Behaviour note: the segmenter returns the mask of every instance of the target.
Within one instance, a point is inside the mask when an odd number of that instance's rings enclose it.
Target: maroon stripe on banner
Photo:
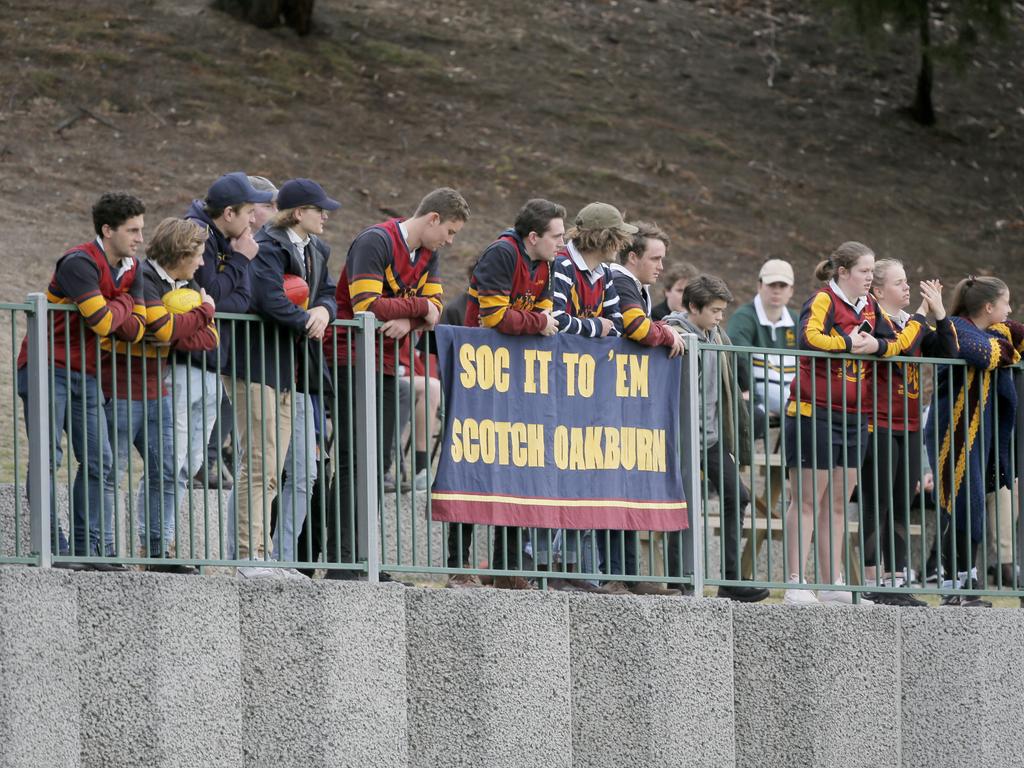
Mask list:
[[[569,507],[556,507],[532,504],[527,501],[467,500],[442,500],[435,498],[432,503],[432,519],[441,522],[463,522],[490,525],[549,528],[676,531],[689,528],[688,515],[685,502],[680,502],[679,507],[674,509],[619,509],[603,506],[576,505]]]

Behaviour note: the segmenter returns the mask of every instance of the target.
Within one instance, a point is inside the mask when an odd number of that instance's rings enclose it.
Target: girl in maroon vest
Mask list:
[[[920,406],[920,366],[915,364],[879,363],[868,395],[873,406],[870,416],[872,429],[860,479],[864,562],[864,584],[880,583],[876,570],[880,555],[890,573],[902,572],[908,560],[907,543],[896,524],[910,514],[910,501],[922,481],[922,450]],[[940,282],[927,280],[920,284],[922,303],[914,316],[904,310],[910,303],[910,287],[903,264],[895,259],[879,259],[875,264],[871,294],[876,299],[894,339],[913,317],[926,315],[930,307],[936,327],[926,326],[919,346],[906,354],[954,358],[958,352],[957,333],[944,308]],[[875,603],[920,607],[927,604],[906,593],[873,592],[863,595]]]
[[[914,348],[925,326],[921,315],[912,316],[899,334],[893,334],[870,291],[876,257],[869,247],[857,242],[846,242],[816,268],[815,276],[825,284],[802,308],[798,337],[801,349],[829,353],[836,358],[801,356],[798,375],[793,381],[785,418],[782,450],[787,466],[799,470],[790,472],[791,495],[784,526],[790,583],[801,584],[813,534],[817,531],[817,555],[812,580],[828,584],[844,584],[840,567],[845,529],[845,504],[854,486],[868,443],[869,400],[868,368],[863,361],[839,358],[848,354],[890,357]],[[817,603],[812,592],[792,587],[785,594],[786,603]],[[852,595],[845,590],[821,591],[822,601],[852,602]]]

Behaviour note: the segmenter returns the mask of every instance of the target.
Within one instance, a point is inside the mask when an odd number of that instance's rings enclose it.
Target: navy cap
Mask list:
[[[273,192],[256,190],[252,185],[244,172],[239,171],[226,174],[215,181],[210,187],[207,193],[206,202],[211,208],[220,209],[247,203],[267,203],[273,201]]]
[[[313,206],[332,211],[342,207],[339,202],[327,196],[323,188],[317,183],[309,179],[300,178],[287,181],[280,187],[277,197],[277,205],[280,210],[286,210],[306,206]]]

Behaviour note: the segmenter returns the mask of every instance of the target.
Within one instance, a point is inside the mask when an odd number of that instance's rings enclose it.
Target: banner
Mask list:
[[[665,348],[647,348],[622,338],[592,339],[560,334],[550,337],[504,335],[492,330],[439,325],[435,330],[445,407],[445,426],[439,466],[434,480],[432,514],[434,520],[529,527],[678,531],[688,526],[677,443],[681,359],[669,359]]]

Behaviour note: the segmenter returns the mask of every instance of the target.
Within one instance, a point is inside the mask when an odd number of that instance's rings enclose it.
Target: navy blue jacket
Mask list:
[[[187,219],[209,228],[209,236],[204,247],[203,262],[193,277],[196,284],[205,289],[215,302],[217,312],[249,313],[252,292],[250,277],[251,262],[241,253],[234,250],[229,240],[213,223],[205,212],[203,200],[194,200],[185,215]],[[189,363],[215,371],[229,372],[232,326],[236,336],[244,332],[245,323],[228,321],[217,323],[221,341],[219,350],[220,362],[218,366],[217,352],[184,354],[178,353],[176,363]]]
[[[331,249],[317,237],[312,236],[304,254],[288,239],[287,230],[267,225],[255,235],[260,251],[252,263],[250,278],[252,289],[251,311],[263,317],[262,334],[259,327],[250,328],[248,343],[242,334],[236,340],[236,353],[233,357],[233,367],[240,380],[249,375],[249,381],[262,383],[282,391],[295,389],[317,393],[323,369],[322,348],[320,343],[305,336],[305,327],[310,313],[291,302],[284,294],[283,281],[286,274],[299,275],[305,279],[310,288],[309,308],[321,307],[326,308],[332,322],[336,317],[335,285],[327,269]]]

